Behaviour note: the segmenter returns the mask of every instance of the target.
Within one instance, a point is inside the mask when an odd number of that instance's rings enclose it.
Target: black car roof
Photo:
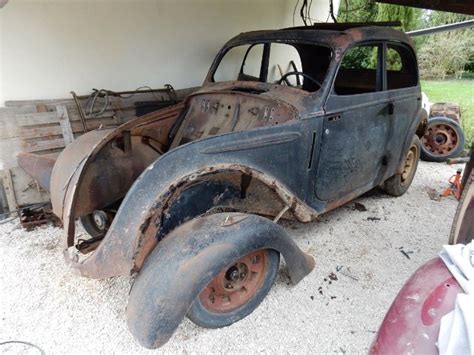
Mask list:
[[[248,43],[263,41],[297,41],[312,42],[322,44],[326,44],[334,48],[344,48],[356,42],[360,42],[376,40],[380,40],[402,42],[412,47],[413,45],[410,37],[403,32],[389,27],[374,25],[369,25],[365,23],[337,23],[335,24],[317,24],[314,26],[298,27],[294,27],[275,30],[262,30],[242,33],[228,41],[225,47]]]

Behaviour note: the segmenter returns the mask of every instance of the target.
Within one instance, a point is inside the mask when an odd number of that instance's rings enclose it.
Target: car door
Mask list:
[[[406,45],[395,43],[387,43],[386,48],[386,77],[387,81],[386,86],[390,102],[393,106],[393,114],[391,118],[392,125],[388,141],[387,154],[389,165],[387,169],[386,177],[389,177],[396,173],[403,154],[405,139],[409,140],[408,145],[411,141],[414,134],[414,127],[419,122],[413,122],[418,118],[421,107],[421,92],[419,86],[416,57],[412,50]]]
[[[326,102],[326,115],[324,119],[320,150],[315,182],[315,190],[316,196],[319,200],[328,201],[345,197],[350,194],[355,196],[369,190],[380,182],[387,163],[386,150],[390,127],[390,115],[394,112],[387,93],[384,89],[385,81],[384,43],[371,43],[358,45],[349,49],[343,57],[334,81],[333,89]]]

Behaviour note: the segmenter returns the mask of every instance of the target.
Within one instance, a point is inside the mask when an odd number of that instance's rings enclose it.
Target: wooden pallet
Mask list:
[[[0,108],[0,177],[3,181],[4,188],[10,212],[20,207],[34,203],[48,202],[50,198],[48,192],[42,190],[36,182],[18,165],[17,156],[19,152],[28,152],[53,157],[57,157],[62,150],[76,138],[84,133],[84,125],[76,104],[72,99],[55,100],[7,101],[4,108]],[[169,95],[165,92],[142,93],[124,98],[109,97],[106,110],[103,110],[104,99],[98,99],[91,115],[101,114],[100,116],[86,119],[86,126],[88,131],[103,127],[116,127],[123,123],[136,117],[135,102],[140,101],[145,102],[149,101],[170,100]],[[195,89],[176,90],[178,102]],[[84,108],[87,101],[83,96],[80,100]]]

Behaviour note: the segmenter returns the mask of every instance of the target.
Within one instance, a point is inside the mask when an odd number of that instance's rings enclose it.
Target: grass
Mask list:
[[[423,92],[427,95],[431,103],[440,102],[451,102],[458,103],[461,108],[461,122],[465,133],[466,141],[466,147],[468,147],[472,144],[474,136],[474,80],[447,80],[443,81],[425,80],[421,83]]]

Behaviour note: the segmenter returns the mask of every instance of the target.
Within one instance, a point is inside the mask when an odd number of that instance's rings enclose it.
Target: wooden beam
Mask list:
[[[59,121],[61,127],[64,140],[66,146],[74,141],[74,136],[69,117],[67,107],[64,105],[57,105],[56,108]]]
[[[10,211],[14,211],[18,209],[18,205],[16,200],[13,182],[10,169],[6,168],[8,169],[3,170],[3,180],[5,193],[7,198],[8,206]]]

